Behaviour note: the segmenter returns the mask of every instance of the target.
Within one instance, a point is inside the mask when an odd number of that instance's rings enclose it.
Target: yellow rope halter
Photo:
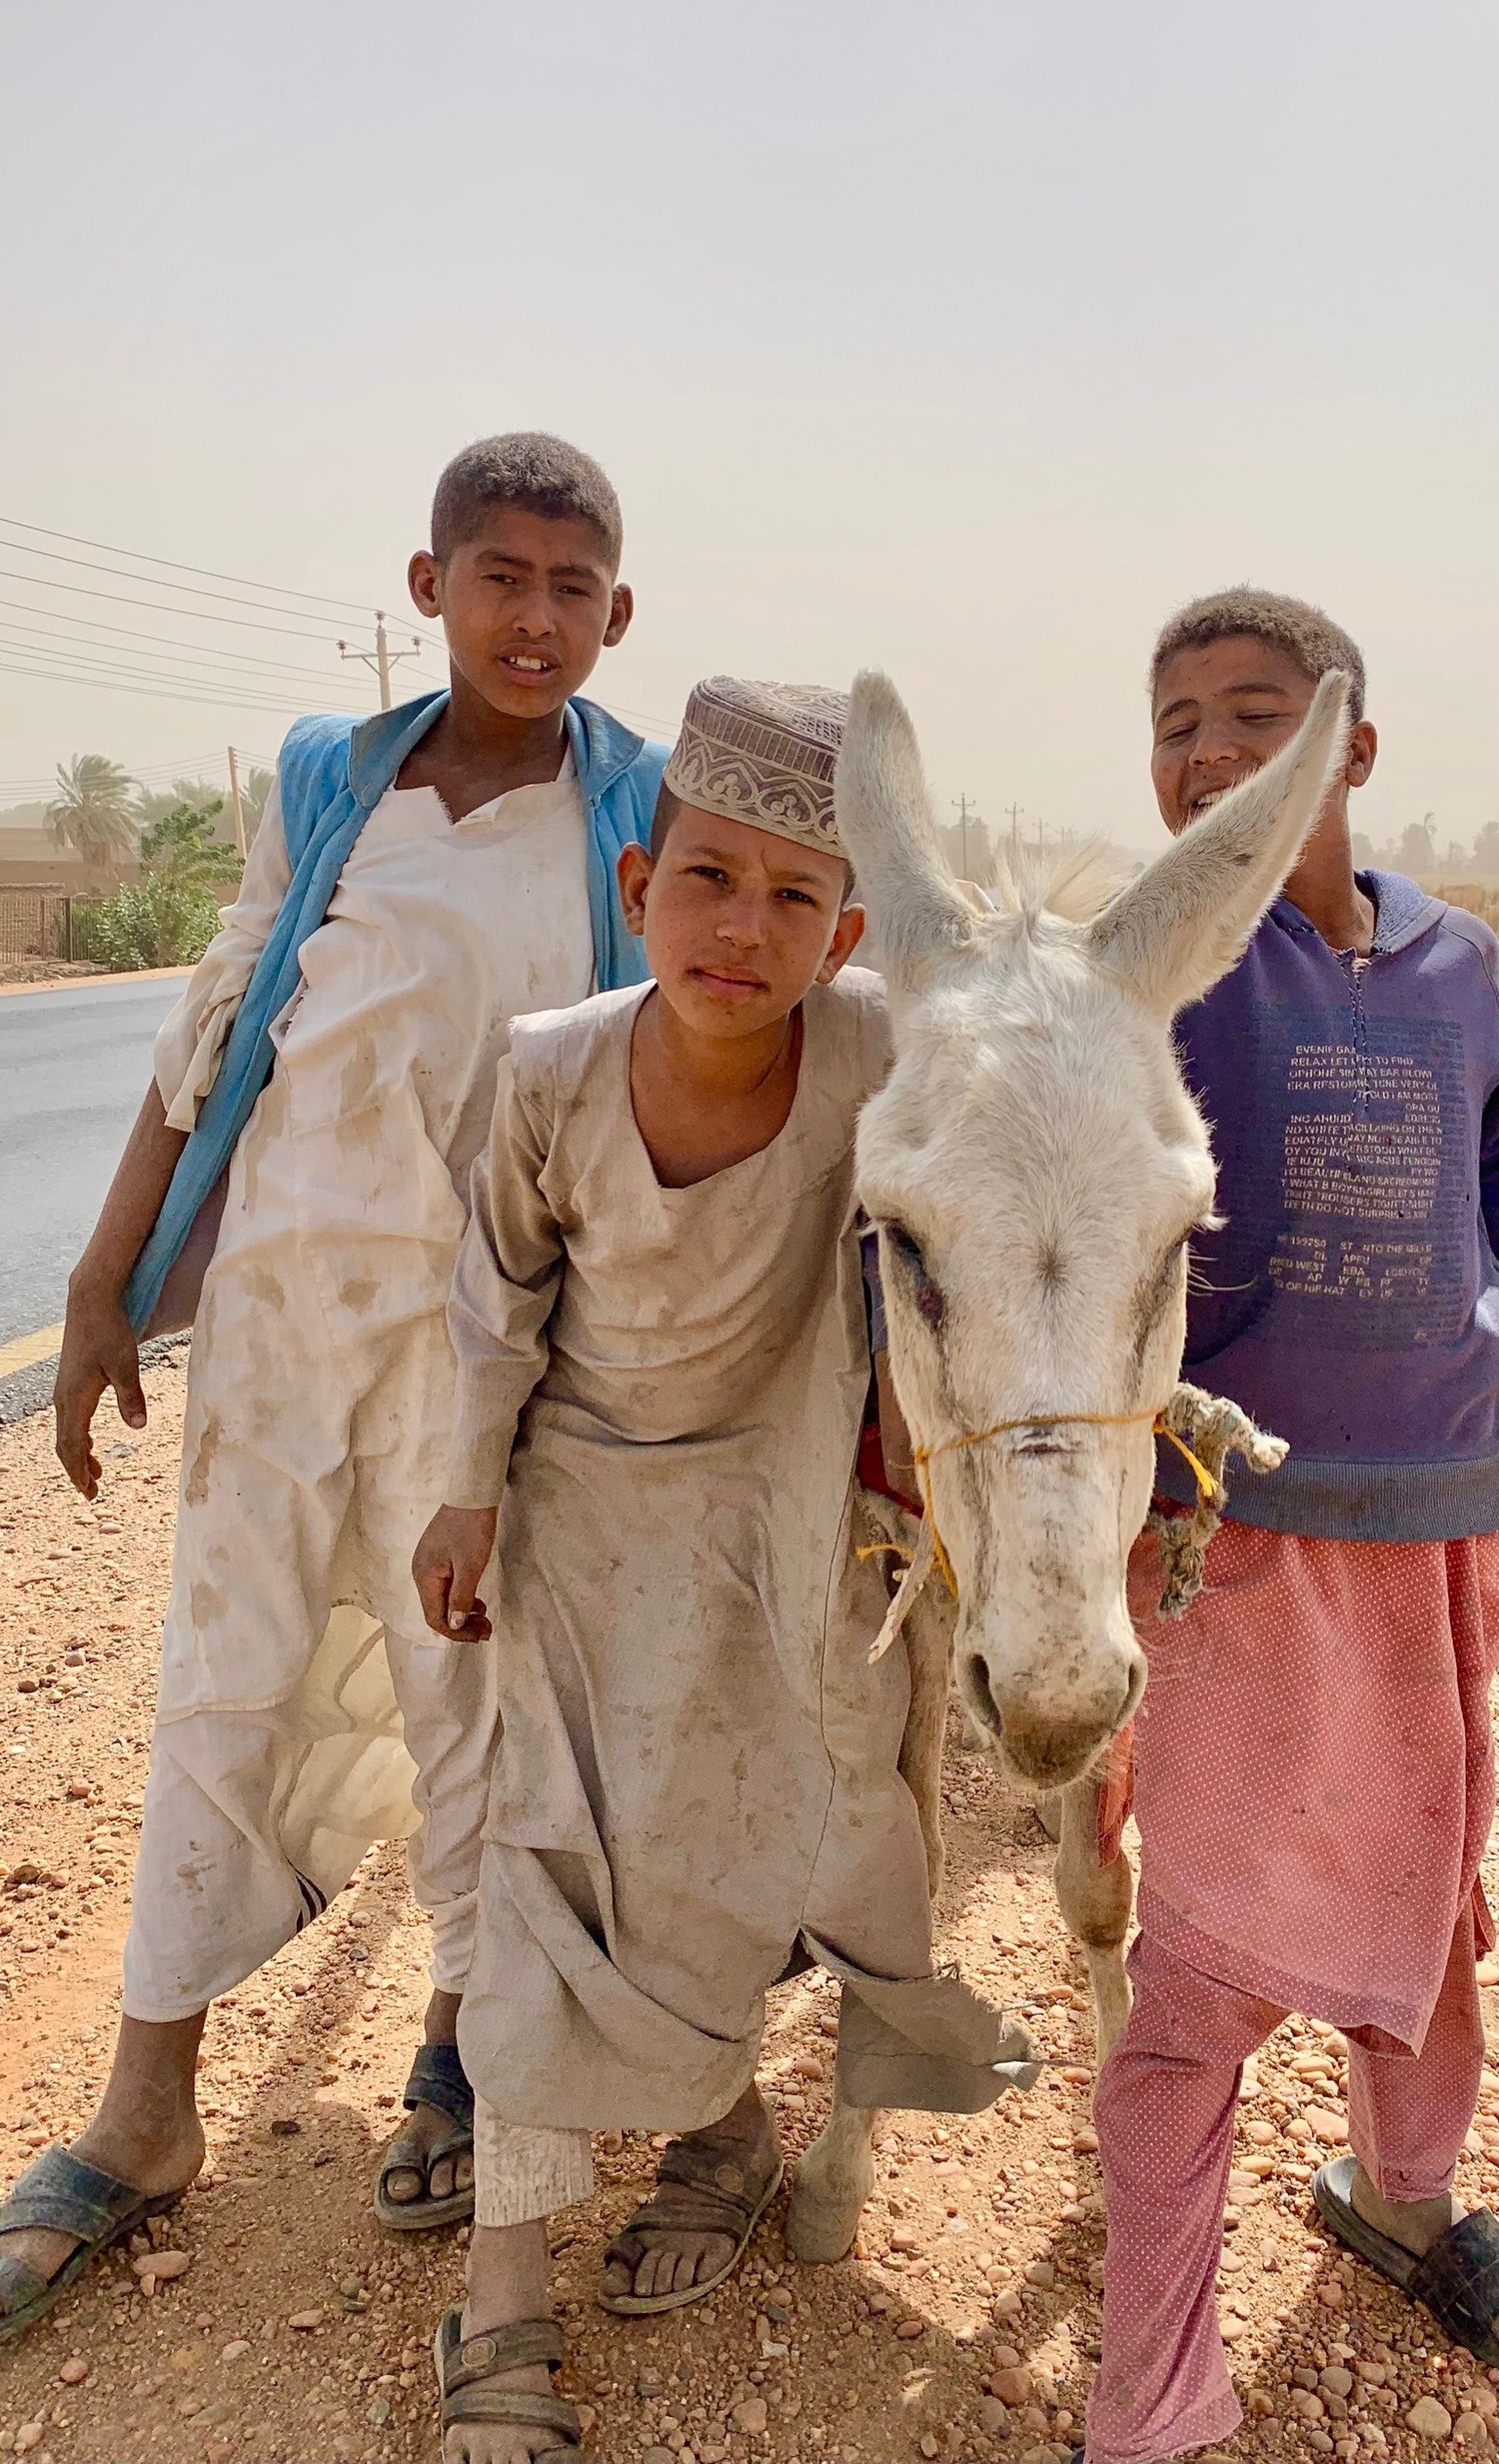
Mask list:
[[[924,1511],[931,1532],[934,1560],[954,1598],[957,1594],[956,1578],[936,1524],[928,1465],[937,1454],[968,1448],[1007,1432],[1067,1424],[1124,1425],[1150,1420],[1154,1433],[1167,1439],[1191,1466],[1202,1499],[1216,1498],[1219,1486],[1213,1474],[1169,1424],[1166,1405],[1133,1412],[1117,1414],[1071,1412],[1027,1415],[994,1423],[984,1429],[961,1433],[932,1445],[915,1446],[911,1457],[920,1481]]]

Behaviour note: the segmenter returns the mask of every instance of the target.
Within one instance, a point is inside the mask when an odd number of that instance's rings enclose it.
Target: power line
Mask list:
[[[93,642],[72,637],[38,634],[7,619],[0,619],[0,635],[19,636],[4,647],[69,663],[81,662],[117,672],[138,674],[152,681],[169,681],[177,676],[191,684],[227,686],[233,691],[269,697],[285,690],[293,690],[293,698],[304,698],[307,683],[326,688],[333,680],[317,671],[273,671],[267,674],[225,670],[171,654],[158,661],[149,654],[108,642]]]
[[[0,567],[0,577],[24,582],[31,587],[41,587],[75,596],[84,596],[112,604],[122,604],[180,617],[197,622],[208,622],[286,635],[325,644],[329,638],[326,634],[272,624],[258,623],[255,619],[219,616],[207,610],[165,607],[156,603],[76,585],[55,582],[46,577]],[[116,578],[145,578],[121,576]]]
[[[282,700],[239,698],[233,695],[196,692],[184,687],[160,689],[143,683],[123,681],[108,675],[94,676],[71,670],[24,665],[4,656],[5,646],[0,646],[0,672],[77,685],[88,685],[138,696],[215,707],[293,715],[306,708],[290,696]]]
[[[152,574],[130,574],[116,564],[97,564],[93,557],[60,557],[55,547],[27,547],[25,540],[7,540],[5,544],[13,557],[49,557],[53,564],[71,564],[85,574],[107,574],[111,582],[139,582],[150,592],[185,592],[187,599],[214,599],[233,609],[259,609],[264,616],[300,616],[304,611],[267,606],[265,599],[239,599],[234,592],[200,592],[195,582],[155,582]],[[176,616],[200,616],[200,609],[175,609]],[[42,573],[16,578],[42,582]],[[146,598],[142,606],[152,606],[156,602]],[[108,597],[105,591],[95,597]]]
[[[134,784],[150,788],[152,783],[201,778],[208,784],[218,784],[212,774],[225,768],[224,748],[216,747],[209,752],[177,757],[153,764],[128,766],[128,775]],[[55,773],[45,778],[0,780],[0,796],[28,801],[56,794],[57,778]],[[269,767],[274,765],[263,756],[247,753],[246,758],[253,763]]]
[[[128,640],[193,652],[199,660],[211,659],[232,662],[249,667],[271,669],[282,675],[299,675],[328,682],[321,671],[276,659],[267,659],[234,650],[198,644],[175,637],[164,637],[135,628],[125,628],[59,611],[55,620],[58,625],[83,626],[96,633],[104,633]],[[34,611],[28,604],[0,597],[0,607],[14,609],[38,622],[52,619],[53,611]],[[77,639],[74,634],[60,638]]]
[[[423,646],[418,637],[412,637],[411,647],[391,650],[383,611],[376,610],[375,651],[367,652],[340,639],[338,646],[342,662],[354,660],[372,669],[377,674],[381,710],[392,708],[391,668],[401,662],[414,660],[420,656]]]
[[[147,552],[121,550],[109,543],[102,543],[0,514],[0,524],[41,537],[66,540],[70,545],[85,545],[108,555],[132,562],[158,565],[167,570],[197,574],[203,578],[233,582],[245,588],[349,612],[356,604],[318,594],[310,594],[290,586],[264,585],[243,577],[155,556]],[[60,559],[76,564],[82,560]],[[37,554],[45,554],[49,551],[30,551]]]
[[[307,679],[296,675],[252,674],[201,667],[173,659],[163,663],[113,644],[61,641],[0,620],[0,647],[14,655],[46,659],[64,667],[82,667],[155,684],[180,683],[191,690],[224,689],[228,694],[269,707],[306,707],[314,698]],[[311,679],[312,686],[323,690],[330,681],[320,675]]]

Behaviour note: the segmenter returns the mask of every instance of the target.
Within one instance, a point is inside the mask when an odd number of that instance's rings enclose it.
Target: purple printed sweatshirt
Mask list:
[[[1333,952],[1293,903],[1277,900],[1235,970],[1176,1022],[1183,1071],[1208,1123],[1218,1167],[1217,1208],[1225,1229],[1195,1237],[1184,1376],[1235,1401],[1291,1447],[1278,1473],[1231,1472],[1228,1516],[1269,1529],[1364,1540],[1431,1541],[1499,1529],[1499,941],[1479,919],[1429,896],[1399,874],[1359,876],[1379,915],[1370,959]],[[1192,1493],[1187,1467],[1163,1446],[1157,1484],[1183,1501]]]

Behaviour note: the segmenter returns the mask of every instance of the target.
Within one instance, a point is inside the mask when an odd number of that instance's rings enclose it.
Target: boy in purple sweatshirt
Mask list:
[[[1499,944],[1483,924],[1396,875],[1353,871],[1346,802],[1376,758],[1357,647],[1315,608],[1242,589],[1188,606],[1165,627],[1152,658],[1153,778],[1162,817],[1177,834],[1291,738],[1328,669],[1353,679],[1348,767],[1289,881],[1234,972],[1177,1023],[1186,1074],[1214,1135],[1221,1227],[1196,1244],[1185,1373],[1291,1443],[1283,1469],[1235,1486],[1198,1601],[1177,1624],[1145,1623],[1151,1674],[1134,1735],[1141,1866],[1132,2018],[1100,2077],[1095,2106],[1108,2208],[1102,2359],[1089,2407],[1085,2464],[1153,2464],[1229,2434],[1240,2417],[1224,2358],[1215,2291],[1241,2065],[1291,2009],[1330,2023],[1347,2041],[1347,2104],[1294,2129],[1350,2149],[1320,2166],[1312,2191],[1331,2231],[1413,2295],[1485,2363],[1499,2362],[1499,2222],[1485,2209],[1465,2217],[1450,2188],[1478,2093],[1484,2046],[1474,1952],[1493,1938],[1477,1872],[1495,1803],[1488,1692],[1499,1618]],[[1161,1463],[1160,1488],[1185,1497],[1172,1463]]]

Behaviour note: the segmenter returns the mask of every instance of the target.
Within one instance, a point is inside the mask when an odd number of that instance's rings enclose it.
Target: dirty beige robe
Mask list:
[[[373,1839],[410,1835],[414,1887],[434,1919],[434,1982],[461,1990],[472,1938],[480,1831],[497,1713],[492,1666],[429,1635],[410,1579],[411,1550],[443,1490],[455,1374],[444,1314],[474,1157],[489,1131],[498,1068],[516,1011],[583,998],[593,977],[585,814],[570,762],[557,783],[512,792],[454,824],[432,788],[387,793],[354,846],[323,924],[303,948],[303,986],[275,1027],[276,1067],[234,1155],[222,1228],[194,1326],[175,1559],[131,1931],[125,1955],[126,2011],[143,2020],[183,2017],[251,1972],[339,1889]],[[274,799],[249,859],[240,899],[157,1042],[157,1080],[173,1126],[190,1129],[290,875]]]
[[[481,2098],[511,2125],[695,2128],[723,2116],[752,2078],[767,1989],[798,1940],[931,2043],[978,2016],[990,2062],[1004,2050],[996,2018],[951,1978],[924,1984],[931,1962],[927,1871],[915,1805],[896,1768],[909,1686],[903,1652],[866,1664],[886,1602],[881,1571],[848,1546],[854,1459],[869,1367],[852,1187],[855,1115],[889,1066],[883,989],[861,970],[807,995],[798,1087],[787,1124],[769,1148],[690,1189],[662,1189],[633,1118],[629,1084],[631,1031],[646,993],[628,990],[517,1028],[449,1310],[459,1361],[459,1412],[450,1501],[502,1507],[491,1615],[496,1655],[504,1720],[486,1826],[477,1946],[460,2027],[465,2066]]]

